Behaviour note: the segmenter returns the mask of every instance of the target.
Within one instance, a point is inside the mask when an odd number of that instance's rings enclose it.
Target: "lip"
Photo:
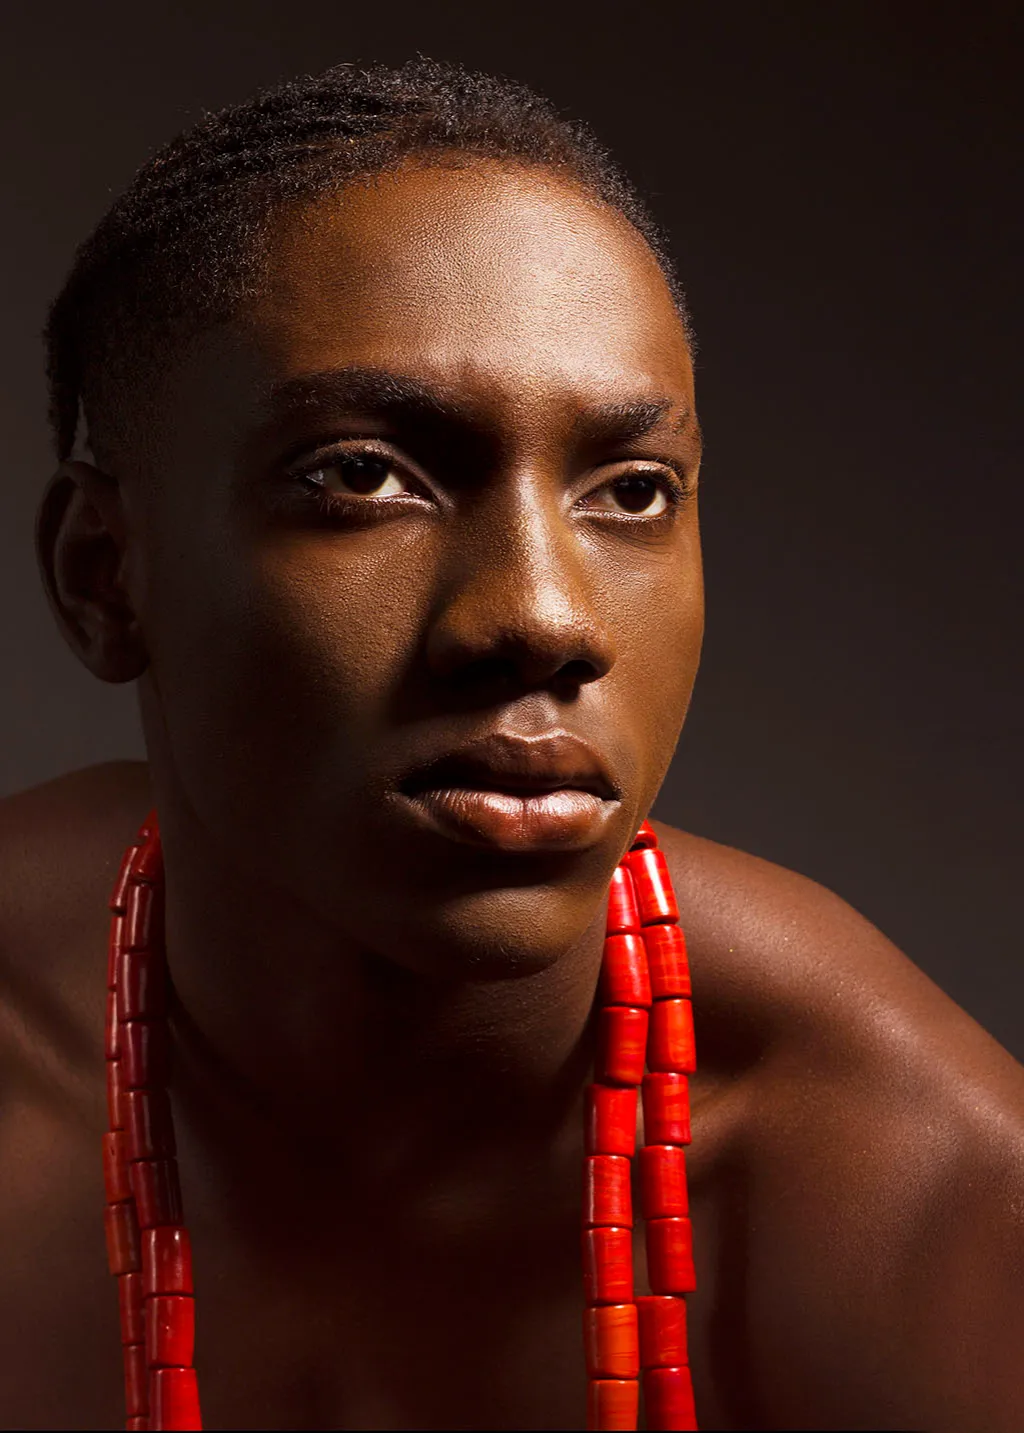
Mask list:
[[[584,740],[560,729],[533,736],[506,731],[495,732],[441,756],[410,772],[399,784],[399,796],[421,824],[457,842],[509,851],[582,850],[598,842],[621,797],[599,755]]]

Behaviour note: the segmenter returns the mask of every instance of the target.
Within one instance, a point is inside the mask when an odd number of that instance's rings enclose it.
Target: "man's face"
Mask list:
[[[201,337],[175,368],[162,399],[157,470],[132,501],[140,558],[139,610],[150,657],[143,709],[159,799],[186,803],[212,839],[270,890],[367,946],[417,969],[482,977],[543,968],[595,920],[608,876],[652,802],[671,758],[696,672],[702,628],[702,593],[695,493],[698,439],[687,341],[664,279],[646,246],[623,219],[549,173],[474,163],[473,167],[410,166],[307,206],[279,223],[261,296],[231,323]]]

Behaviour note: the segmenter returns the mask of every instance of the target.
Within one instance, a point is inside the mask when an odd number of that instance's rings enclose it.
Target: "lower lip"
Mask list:
[[[430,789],[405,798],[435,830],[453,840],[510,851],[579,850],[598,842],[611,815],[618,803],[579,789],[561,789],[550,792],[520,795],[497,791],[466,788]]]

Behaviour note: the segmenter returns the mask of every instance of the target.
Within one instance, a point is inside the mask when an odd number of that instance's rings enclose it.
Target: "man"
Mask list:
[[[0,819],[5,1079],[2,1189],[5,1425],[107,1427],[123,1418],[117,1315],[101,1237],[106,903],[124,847],[153,805],[164,833],[175,1135],[195,1264],[202,1410],[208,1427],[571,1427],[583,1420],[578,1214],[582,1099],[593,1055],[592,1012],[609,878],[653,801],[674,749],[697,666],[703,617],[695,493],[699,451],[688,327],[663,253],[638,201],[590,139],[515,86],[419,61],[398,71],[334,71],[214,117],[154,159],[83,250],[51,320],[51,376],[60,465],[40,515],[40,558],[57,617],[78,655],[101,680],[138,680],[149,763],[96,768],[6,801]],[[1015,1062],[856,913],[800,876],[660,826],[691,952],[698,1053],[688,1164],[698,1289],[688,1298],[691,1366],[701,1427],[1018,1429],[1024,1425],[1023,1074]]]

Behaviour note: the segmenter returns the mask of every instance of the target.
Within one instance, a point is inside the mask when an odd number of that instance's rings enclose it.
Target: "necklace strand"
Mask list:
[[[585,1091],[583,1228],[584,1344],[588,1382],[586,1427],[599,1430],[636,1430],[642,1386],[647,1429],[696,1430],[684,1296],[696,1287],[683,1147],[690,1142],[688,1080],[695,1062],[689,967],[669,870],[653,829],[645,822],[611,880],[597,1010],[597,1041],[593,1080]],[[202,1428],[195,1365],[195,1303],[189,1235],[185,1226],[167,1081],[169,1068],[162,848],[155,811],[126,852],[111,899],[105,1042],[109,1128],[103,1139],[108,1264],[118,1287],[128,1430],[197,1430]],[[639,1152],[639,1181],[651,1295],[635,1295],[633,1269],[632,1165],[636,1144],[638,1090],[642,1095],[645,1141]]]

